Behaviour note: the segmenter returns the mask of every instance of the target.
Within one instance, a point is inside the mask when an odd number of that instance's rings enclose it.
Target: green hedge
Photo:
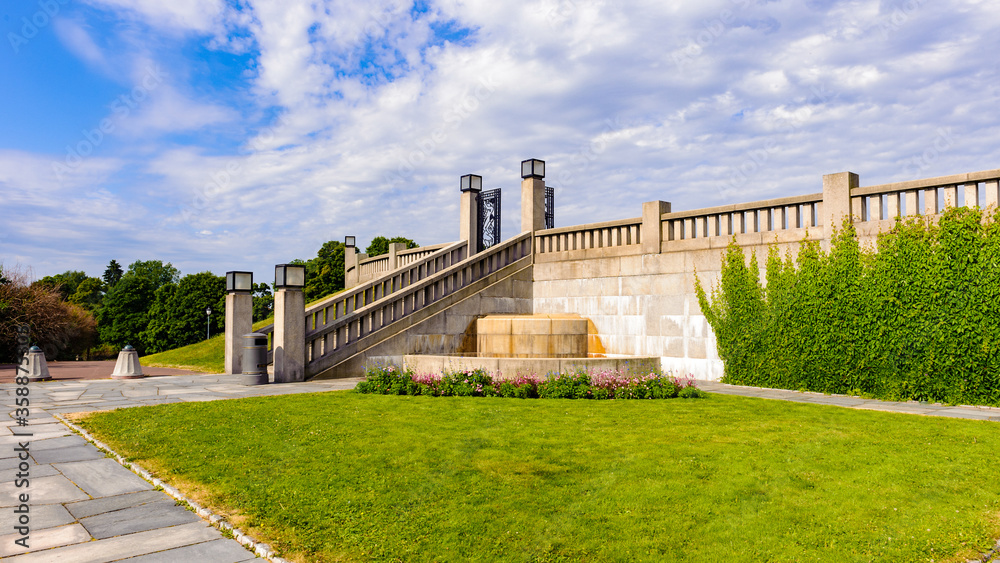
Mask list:
[[[868,396],[888,400],[923,400],[965,404],[1000,405],[1000,223],[996,212],[984,223],[979,209],[954,208],[947,211],[936,225],[921,218],[898,220],[893,229],[877,237],[878,251],[860,248],[853,225],[846,224],[835,236],[829,252],[823,252],[817,242],[803,242],[796,260],[779,257],[775,247],[770,248],[765,268],[766,284],[761,283],[756,256],[747,265],[743,250],[733,242],[724,254],[720,284],[709,297],[699,281],[696,287],[702,311],[715,332],[727,383]]]

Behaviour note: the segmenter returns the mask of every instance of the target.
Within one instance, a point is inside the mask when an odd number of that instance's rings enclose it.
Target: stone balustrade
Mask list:
[[[725,237],[730,238],[734,235],[809,228],[818,226],[822,214],[823,194],[814,194],[678,212],[666,213],[661,216],[663,237],[664,242],[713,237]]]
[[[413,249],[420,257],[408,261],[406,265],[396,269],[392,273],[331,296],[308,306],[305,312],[307,330],[325,326],[339,318],[384,297],[427,278],[467,258],[467,243],[463,241],[454,242]],[[273,324],[258,329],[258,333],[267,334],[273,333]],[[268,361],[271,361],[272,352],[268,351]]]
[[[371,292],[371,300],[364,302],[357,301],[361,294],[329,304],[321,320],[321,311],[316,310],[310,315],[307,311],[306,343],[306,376],[313,376],[331,367],[342,359],[338,353],[347,350],[351,344],[435,303],[448,296],[522,259],[531,260],[531,233],[526,232],[499,245],[425,276],[419,281],[409,284],[390,293]],[[338,308],[341,302],[349,309]],[[389,280],[380,282],[385,285]]]
[[[949,207],[997,207],[1000,199],[1000,170],[984,171],[911,181],[855,188],[851,190],[851,211],[855,222],[861,222],[893,220],[897,217],[938,215]]]
[[[634,246],[638,247],[641,243],[641,218],[636,218],[545,230],[535,231],[535,252],[540,254],[581,250]]]

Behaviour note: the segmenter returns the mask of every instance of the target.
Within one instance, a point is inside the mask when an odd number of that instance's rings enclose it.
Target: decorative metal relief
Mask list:
[[[545,214],[544,218],[545,222],[545,228],[548,229],[554,228],[554,187],[546,187],[545,189],[544,204]]]
[[[478,196],[479,223],[478,244],[480,250],[484,250],[501,242],[501,190],[499,189],[481,191]]]

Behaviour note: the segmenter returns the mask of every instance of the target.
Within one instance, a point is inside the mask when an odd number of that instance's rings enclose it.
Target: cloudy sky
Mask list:
[[[404,235],[426,245],[458,239],[459,176],[480,173],[486,188],[503,187],[504,239],[519,230],[519,161],[531,157],[547,160],[547,184],[556,187],[556,226],[640,216],[642,201],[667,200],[678,210],[819,192],[822,174],[851,170],[867,185],[1000,167],[1000,33],[1000,4],[989,0],[809,1],[778,0],[622,1],[544,0],[396,1],[122,0],[8,0],[0,4],[0,214],[0,262],[31,268],[37,278],[75,268],[99,277],[108,262],[162,259],[189,273],[253,268],[257,280],[271,281],[274,264],[314,256],[322,242],[355,234],[363,247],[375,235]]]

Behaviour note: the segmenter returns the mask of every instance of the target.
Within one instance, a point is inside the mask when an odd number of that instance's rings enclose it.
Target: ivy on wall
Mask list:
[[[918,217],[898,221],[892,230],[878,235],[877,249],[861,249],[853,226],[847,222],[835,235],[827,254],[816,241],[804,241],[796,257],[780,257],[774,245],[769,250],[762,284],[756,255],[747,263],[743,250],[732,241],[724,255],[720,283],[708,296],[699,279],[696,288],[701,308],[716,335],[719,353],[725,364],[725,383],[859,395],[889,400],[921,400],[1000,406],[1000,211],[983,223],[980,209],[950,208],[936,224]]]

